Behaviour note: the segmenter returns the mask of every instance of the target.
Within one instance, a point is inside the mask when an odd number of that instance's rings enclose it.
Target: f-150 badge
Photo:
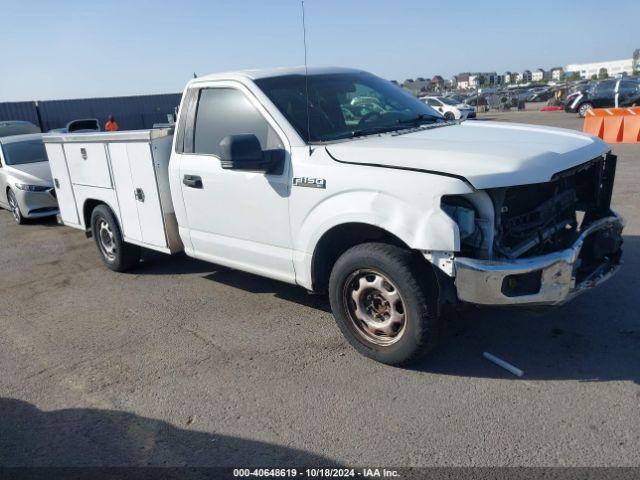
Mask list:
[[[326,180],[321,178],[299,177],[295,177],[293,180],[293,186],[304,187],[326,189]]]

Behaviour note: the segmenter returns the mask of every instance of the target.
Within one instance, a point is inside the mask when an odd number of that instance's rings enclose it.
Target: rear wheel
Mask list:
[[[593,109],[593,105],[588,102],[586,102],[579,106],[578,113],[579,117],[584,118],[589,110]]]
[[[14,219],[17,224],[24,224],[24,218],[20,210],[20,208],[14,193],[10,188],[7,193],[7,197],[9,206]]]
[[[141,252],[140,247],[124,242],[119,226],[111,210],[105,205],[99,205],[93,210],[91,218],[92,233],[102,259],[106,266],[113,271],[122,272],[127,271],[138,264],[141,256]]]
[[[329,291],[331,306],[339,328],[352,346],[362,354],[380,362],[392,365],[406,365],[416,360],[431,350],[436,344],[439,325],[437,285],[428,264],[415,258],[413,253],[392,245],[376,243],[368,243],[355,246],[344,253],[337,261],[330,276]]]

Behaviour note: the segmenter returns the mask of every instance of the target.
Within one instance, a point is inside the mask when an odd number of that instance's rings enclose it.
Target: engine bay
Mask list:
[[[471,200],[460,196],[443,197],[442,206],[449,216],[455,220],[459,227],[461,243],[461,255],[475,258],[506,259],[510,260],[538,256],[569,248],[591,223],[610,214],[610,206],[616,167],[616,157],[610,153],[568,170],[557,173],[549,182],[485,190],[493,203],[494,219],[485,219]],[[600,246],[598,250],[620,250],[617,239],[608,247]]]

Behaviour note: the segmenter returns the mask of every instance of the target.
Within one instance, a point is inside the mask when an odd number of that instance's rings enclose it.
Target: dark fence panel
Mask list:
[[[15,120],[19,120],[28,121],[36,125],[39,125],[38,117],[35,102],[31,101],[25,102],[14,102],[0,103],[0,121]]]
[[[172,114],[179,105],[181,94],[164,94],[158,95],[81,99],[42,101],[38,103],[42,126],[42,130],[46,132],[52,129],[65,127],[68,122],[72,120],[86,118],[98,118],[102,129],[109,114],[113,115],[121,130],[147,129],[152,127],[154,123],[167,123],[167,114]]]

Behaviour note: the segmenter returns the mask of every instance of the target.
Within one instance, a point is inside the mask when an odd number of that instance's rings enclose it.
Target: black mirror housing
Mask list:
[[[224,137],[219,143],[220,151],[220,159],[222,168],[226,169],[250,171],[266,172],[270,170],[272,166],[272,161],[270,157],[265,155],[258,139],[254,134],[239,134]]]

